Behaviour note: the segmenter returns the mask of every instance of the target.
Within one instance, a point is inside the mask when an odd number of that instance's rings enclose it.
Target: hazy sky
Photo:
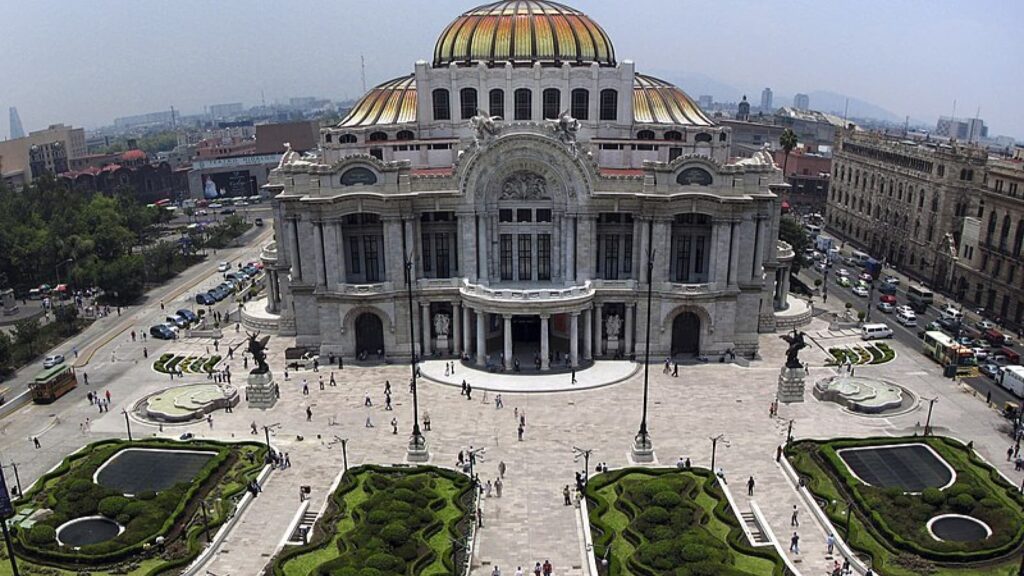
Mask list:
[[[316,2],[245,0],[6,0],[0,48],[0,137],[8,136],[7,106],[17,106],[27,131],[60,121],[94,128],[121,116],[175,107],[185,113],[201,112],[204,105],[237,101],[255,105],[264,93],[267,102],[308,94],[338,99],[360,95],[359,55],[365,55],[368,86],[411,71],[416,59],[430,59],[436,37],[451,19],[478,2],[450,0],[323,0]],[[1009,134],[1024,140],[1024,120],[1019,102],[1024,86],[1020,57],[1024,52],[1024,2],[977,0],[801,0],[786,2],[723,0],[583,0],[569,3],[592,16],[612,38],[619,59],[634,59],[639,70],[705,75],[745,91],[756,104],[762,87],[770,85],[777,94],[776,105],[791,103],[781,96],[824,89],[860,98],[902,115],[929,120],[951,113],[953,99],[958,99],[957,115],[973,116],[979,106],[992,134]]]

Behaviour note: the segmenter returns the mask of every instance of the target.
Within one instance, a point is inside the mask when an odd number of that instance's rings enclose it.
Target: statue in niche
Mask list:
[[[470,119],[470,125],[474,131],[474,147],[480,148],[490,143],[499,132],[500,128],[497,123],[503,120],[501,116],[491,116],[478,108],[477,114]]]
[[[439,313],[434,316],[433,322],[436,334],[440,338],[448,338],[450,327],[450,318],[445,314]]]
[[[546,180],[540,175],[530,172],[517,172],[506,178],[503,184],[500,195],[500,199],[528,200],[549,199]]]
[[[622,325],[622,320],[620,316],[616,314],[612,314],[605,321],[605,329],[608,339],[617,339],[619,335]]]

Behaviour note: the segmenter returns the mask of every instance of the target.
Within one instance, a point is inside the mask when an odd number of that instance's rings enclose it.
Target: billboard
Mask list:
[[[201,175],[203,196],[208,199],[213,199],[227,197],[246,197],[259,194],[256,178],[247,170],[237,170],[233,171]]]

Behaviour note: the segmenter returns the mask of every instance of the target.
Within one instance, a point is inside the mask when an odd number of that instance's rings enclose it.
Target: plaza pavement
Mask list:
[[[572,446],[592,449],[591,470],[601,461],[613,468],[629,465],[629,447],[640,420],[642,377],[641,370],[620,383],[596,389],[566,392],[503,393],[505,408],[500,410],[479,391],[468,401],[452,386],[421,380],[420,410],[431,415],[432,430],[426,434],[433,464],[454,467],[458,451],[474,446],[487,448],[476,469],[483,481],[495,480],[499,460],[508,465],[502,498],[493,496],[483,502],[483,524],[474,554],[474,574],[489,574],[495,564],[506,574],[548,559],[559,576],[584,574],[574,508],[562,506],[561,490],[583,464],[573,462]],[[788,420],[794,419],[794,438],[910,434],[924,421],[924,406],[902,416],[877,418],[849,415],[836,405],[816,402],[808,391],[806,403],[781,406],[778,418],[768,417],[786,344],[775,335],[761,336],[761,360],[746,368],[730,364],[681,365],[678,379],[662,373],[659,363],[651,367],[649,426],[660,465],[672,465],[680,457],[689,457],[697,467],[710,465],[710,436],[725,434],[717,456],[743,513],[749,505],[743,487],[749,474],[756,478],[755,498],[776,537],[788,548],[792,505],[800,509],[801,556],[792,556],[804,574],[821,574],[831,561],[825,557],[825,535],[774,460],[775,448],[784,442]],[[282,400],[270,411],[249,410],[242,405],[230,414],[216,413],[211,429],[205,422],[164,428],[133,422],[133,434],[175,437],[188,430],[200,438],[263,440],[249,433],[249,424],[280,424],[271,443],[291,456],[292,468],[275,472],[205,569],[220,576],[256,574],[276,550],[299,506],[299,486],[312,487],[310,510],[319,510],[342,465],[339,447],[327,444],[336,435],[348,439],[349,464],[403,462],[411,421],[407,365],[335,369],[338,386],[318,390],[318,376],[328,382],[331,371],[292,373],[282,385]],[[202,353],[213,341],[197,339],[163,343],[148,341],[150,359],[142,360],[141,345],[121,334],[99,347],[87,367],[92,389],[112,391],[111,411],[101,414],[85,400],[85,385],[52,406],[31,405],[0,421],[2,463],[17,462],[24,486],[88,441],[126,434],[122,411],[147,394],[171,385],[170,379],[153,371],[150,362],[163,352]],[[939,376],[939,367],[917,351],[896,345],[897,359],[881,367],[858,367],[858,375],[882,374],[926,397],[939,396],[932,419],[937,433],[974,441],[977,451],[1019,483],[1020,477],[1005,460],[1007,422],[982,401]],[[856,340],[848,335],[813,343],[800,357],[812,365],[807,384],[835,372],[823,365],[828,345]],[[288,338],[271,339],[269,361],[280,381],[284,349],[292,343]],[[516,409],[526,412],[526,433],[522,443],[516,440]],[[395,411],[384,411],[383,380],[391,380]],[[231,363],[235,386],[244,386],[241,356]],[[244,334],[227,331],[219,349],[241,343]],[[827,324],[817,317],[806,331],[825,334]],[[173,380],[173,385],[207,381],[202,376]],[[310,396],[300,394],[303,377],[309,382]],[[79,424],[91,418],[91,432],[79,431]],[[30,437],[39,436],[43,448],[33,449]],[[399,434],[392,434],[391,417],[398,418]],[[373,397],[373,408],[362,406],[366,393]],[[313,409],[312,422],[306,422],[305,407]],[[376,427],[364,427],[368,414]],[[486,375],[493,383],[503,376]]]

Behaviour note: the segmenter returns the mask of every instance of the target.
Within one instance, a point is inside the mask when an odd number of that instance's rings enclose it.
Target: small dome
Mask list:
[[[365,95],[360,100],[337,126],[342,127],[362,127],[374,125],[381,125],[411,123],[416,121],[417,101],[416,81],[412,74],[388,81],[373,88]]]
[[[147,156],[145,152],[141,150],[137,149],[133,149],[125,152],[121,154],[121,160],[127,162],[145,160]]]
[[[614,47],[602,28],[582,12],[558,3],[539,0],[503,0],[469,10],[454,20],[439,37],[435,47],[433,65],[437,68],[451,63],[468,64],[481,62],[491,65],[509,63],[518,64],[530,64],[534,62],[556,65],[566,62],[577,65],[588,65],[594,62],[604,66],[615,66]]]
[[[667,124],[697,126],[715,126],[714,122],[708,118],[700,108],[687,94],[677,87],[660,79],[637,73],[634,82],[634,122],[640,124]]]

